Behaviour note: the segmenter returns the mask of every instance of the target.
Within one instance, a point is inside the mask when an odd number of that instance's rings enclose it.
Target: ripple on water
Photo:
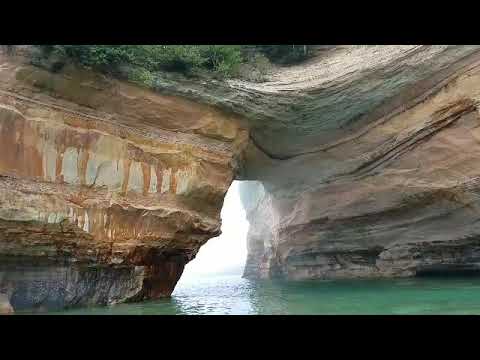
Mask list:
[[[95,307],[62,311],[58,314],[104,314],[109,315],[118,314],[141,315],[239,315],[256,314],[395,314],[399,315],[416,314],[480,314],[480,278],[425,278],[378,280],[304,281],[297,282],[275,281],[249,281],[237,275],[212,276],[196,279],[181,279],[171,298],[132,304],[123,304],[107,307]]]

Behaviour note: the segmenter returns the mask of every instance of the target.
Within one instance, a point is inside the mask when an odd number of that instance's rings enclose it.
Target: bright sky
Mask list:
[[[228,191],[224,203],[221,214],[222,220],[222,234],[218,237],[210,239],[206,244],[202,246],[195,259],[186,265],[182,278],[198,275],[219,273],[230,270],[233,268],[240,268],[239,272],[243,271],[247,253],[246,240],[249,225],[240,199],[238,181],[234,181]]]

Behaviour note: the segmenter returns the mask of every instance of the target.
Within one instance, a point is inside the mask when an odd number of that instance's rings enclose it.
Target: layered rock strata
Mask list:
[[[311,137],[319,140],[309,150],[294,134],[291,149],[301,149],[301,152],[276,153],[276,148],[272,146],[270,156],[254,156],[257,160],[251,173],[261,182],[243,184],[244,199],[252,226],[249,233],[249,254],[244,276],[267,278],[277,276],[290,279],[356,278],[475,272],[480,271],[479,182],[480,140],[479,136],[480,64],[479,52],[475,51],[443,65],[439,56],[433,72],[425,69],[424,74],[407,87],[400,87],[394,97],[386,97],[380,106],[368,107],[368,96],[361,101],[365,107],[358,117],[343,122],[340,116],[342,108],[347,115],[351,111],[348,106],[335,108],[334,112],[317,112],[317,122],[311,121]],[[376,87],[384,89],[391,83],[403,82],[424,66],[404,56],[402,66],[397,60],[384,64],[382,69],[372,73],[369,78],[382,78],[382,82],[368,87],[374,96]],[[344,95],[352,100],[352,107],[368,81],[358,73],[359,79],[336,93],[337,104]],[[330,123],[331,131],[321,131],[320,124]],[[432,52],[434,47],[421,47],[417,50]],[[444,48],[451,54],[459,50]],[[337,83],[344,83],[346,79],[337,79]],[[357,77],[353,72],[348,78]]]
[[[1,53],[0,67],[0,291],[5,308],[53,308],[92,304],[104,304],[169,296],[186,263],[193,258],[202,244],[220,233],[220,211],[225,193],[233,179],[244,180],[242,196],[250,223],[245,277],[257,278],[281,277],[291,279],[408,276],[457,271],[478,271],[480,262],[478,211],[480,145],[478,104],[480,97],[480,47],[479,46],[335,46],[318,49],[318,54],[304,64],[274,70],[265,83],[193,79],[171,74],[157,74],[152,91],[69,65],[59,68],[30,63],[28,47],[13,54]]]
[[[31,65],[23,56],[2,56],[0,64],[0,288],[16,311],[25,308],[58,308],[76,305],[105,304],[169,296],[180,276],[186,263],[194,257],[200,246],[210,238],[220,234],[220,212],[224,196],[234,176],[236,157],[246,142],[247,134],[237,118],[206,105],[198,104],[182,98],[161,95],[70,66],[57,73]]]

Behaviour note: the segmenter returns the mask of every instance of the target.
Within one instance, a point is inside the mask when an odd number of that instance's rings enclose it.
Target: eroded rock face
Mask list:
[[[177,97],[164,96],[69,66],[58,73],[30,65],[24,57],[2,55],[0,63],[0,234],[0,288],[15,309],[32,308],[52,308],[91,304],[108,304],[131,300],[169,296],[182,273],[184,265],[195,256],[200,246],[210,238],[220,234],[220,212],[224,196],[234,176],[236,158],[247,140],[247,132],[237,118],[210,107]]]
[[[291,279],[409,276],[444,272],[480,270],[479,183],[480,140],[479,136],[480,58],[477,51],[442,65],[440,71],[429,71],[406,88],[402,88],[391,98],[385,98],[380,108],[374,106],[347,126],[338,125],[329,141],[325,132],[312,130],[312,136],[321,139],[311,151],[291,154],[275,159],[258,156],[251,174],[259,174],[262,183],[244,186],[244,194],[256,186],[258,197],[252,200],[245,200],[252,227],[249,234],[249,253],[245,277],[266,277],[279,276]],[[382,76],[387,84],[403,70],[398,60],[383,64]],[[421,62],[416,64],[408,54],[402,59],[411,67],[401,78],[423,66]],[[354,92],[356,85],[368,80],[350,83],[353,88],[336,93],[337,97]],[[318,123],[334,115],[318,112]],[[461,49],[444,50],[458,54]],[[304,146],[299,141],[294,147]]]
[[[4,315],[13,314],[14,312],[13,308],[10,303],[8,297],[4,294],[0,294],[0,315]]]
[[[185,264],[193,258],[202,244],[220,233],[220,211],[226,191],[234,178],[244,180],[242,196],[250,223],[245,277],[280,277],[291,279],[394,276],[412,276],[441,271],[478,271],[480,262],[479,217],[480,142],[478,105],[480,98],[480,48],[476,46],[336,46],[323,49],[307,63],[277,70],[266,83],[255,84],[242,81],[194,80],[160,73],[153,92],[70,66],[54,71],[30,64],[26,55],[1,55],[0,69],[0,293],[13,308],[52,308],[92,304],[105,304],[169,296],[180,276]]]

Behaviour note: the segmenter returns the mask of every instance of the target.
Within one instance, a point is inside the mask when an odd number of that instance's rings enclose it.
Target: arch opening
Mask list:
[[[177,286],[187,281],[201,277],[203,278],[221,275],[234,275],[242,276],[247,256],[247,236],[249,224],[246,218],[245,210],[241,202],[239,188],[240,181],[233,181],[225,197],[221,213],[222,224],[221,226],[222,234],[209,240],[200,249],[195,258],[186,265],[182,275]]]

